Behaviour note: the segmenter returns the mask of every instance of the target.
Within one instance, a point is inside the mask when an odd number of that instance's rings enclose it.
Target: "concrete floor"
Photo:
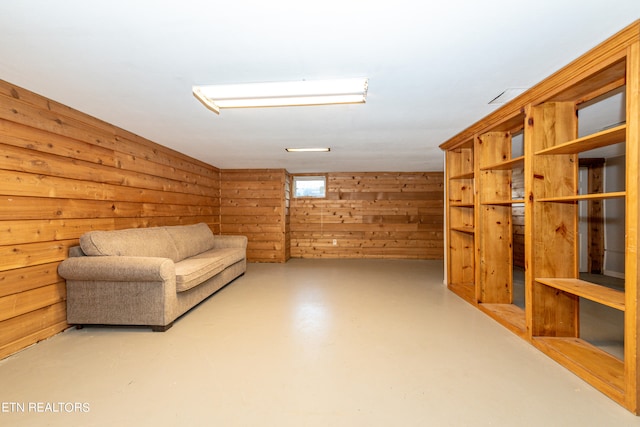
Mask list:
[[[154,333],[145,328],[88,327],[64,332],[0,362],[0,426],[465,426],[640,426],[640,420],[443,287],[441,261],[347,260],[292,260],[285,264],[250,264],[246,274],[180,319],[166,333]]]

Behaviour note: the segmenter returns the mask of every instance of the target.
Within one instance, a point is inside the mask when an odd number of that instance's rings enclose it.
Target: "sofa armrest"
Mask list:
[[[245,248],[246,250],[248,239],[246,236],[236,235],[216,235],[214,238],[214,248]]]
[[[58,270],[59,275],[68,280],[95,281],[126,282],[155,281],[163,281],[175,279],[175,264],[171,259],[155,257],[109,256],[86,256],[69,258],[60,263]]]

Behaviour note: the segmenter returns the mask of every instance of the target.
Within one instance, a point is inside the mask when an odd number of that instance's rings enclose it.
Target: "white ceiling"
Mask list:
[[[487,103],[509,87],[530,87],[640,17],[640,0],[538,0],[531,2],[508,0],[387,1],[369,0],[225,0],[1,0],[0,5],[0,78],[28,89],[221,168],[285,168],[291,172],[373,171],[421,171],[442,170],[442,154],[437,146],[498,107]],[[368,103],[361,105],[225,110],[217,117],[192,96],[191,85],[333,78],[369,77]],[[331,153],[285,153],[284,147],[331,146]]]

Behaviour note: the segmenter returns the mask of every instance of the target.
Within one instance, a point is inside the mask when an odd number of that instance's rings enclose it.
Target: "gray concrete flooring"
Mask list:
[[[443,262],[399,260],[291,260],[285,264],[249,264],[247,273],[177,321],[166,333],[153,333],[148,328],[96,327],[68,330],[0,362],[0,426],[558,426],[640,426],[639,419],[451,292],[443,284]]]

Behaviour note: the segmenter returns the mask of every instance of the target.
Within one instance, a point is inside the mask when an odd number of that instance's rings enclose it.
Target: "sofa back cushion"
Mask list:
[[[179,254],[172,238],[165,227],[153,227],[149,228],[141,228],[106,231],[91,231],[84,234],[80,237],[80,245],[82,250],[86,255],[93,256],[127,256],[160,257],[172,259],[175,262],[180,260]]]
[[[204,223],[200,223],[192,225],[166,227],[167,232],[171,237],[178,253],[178,261],[201,253],[213,248],[214,244],[214,236],[208,225]]]

